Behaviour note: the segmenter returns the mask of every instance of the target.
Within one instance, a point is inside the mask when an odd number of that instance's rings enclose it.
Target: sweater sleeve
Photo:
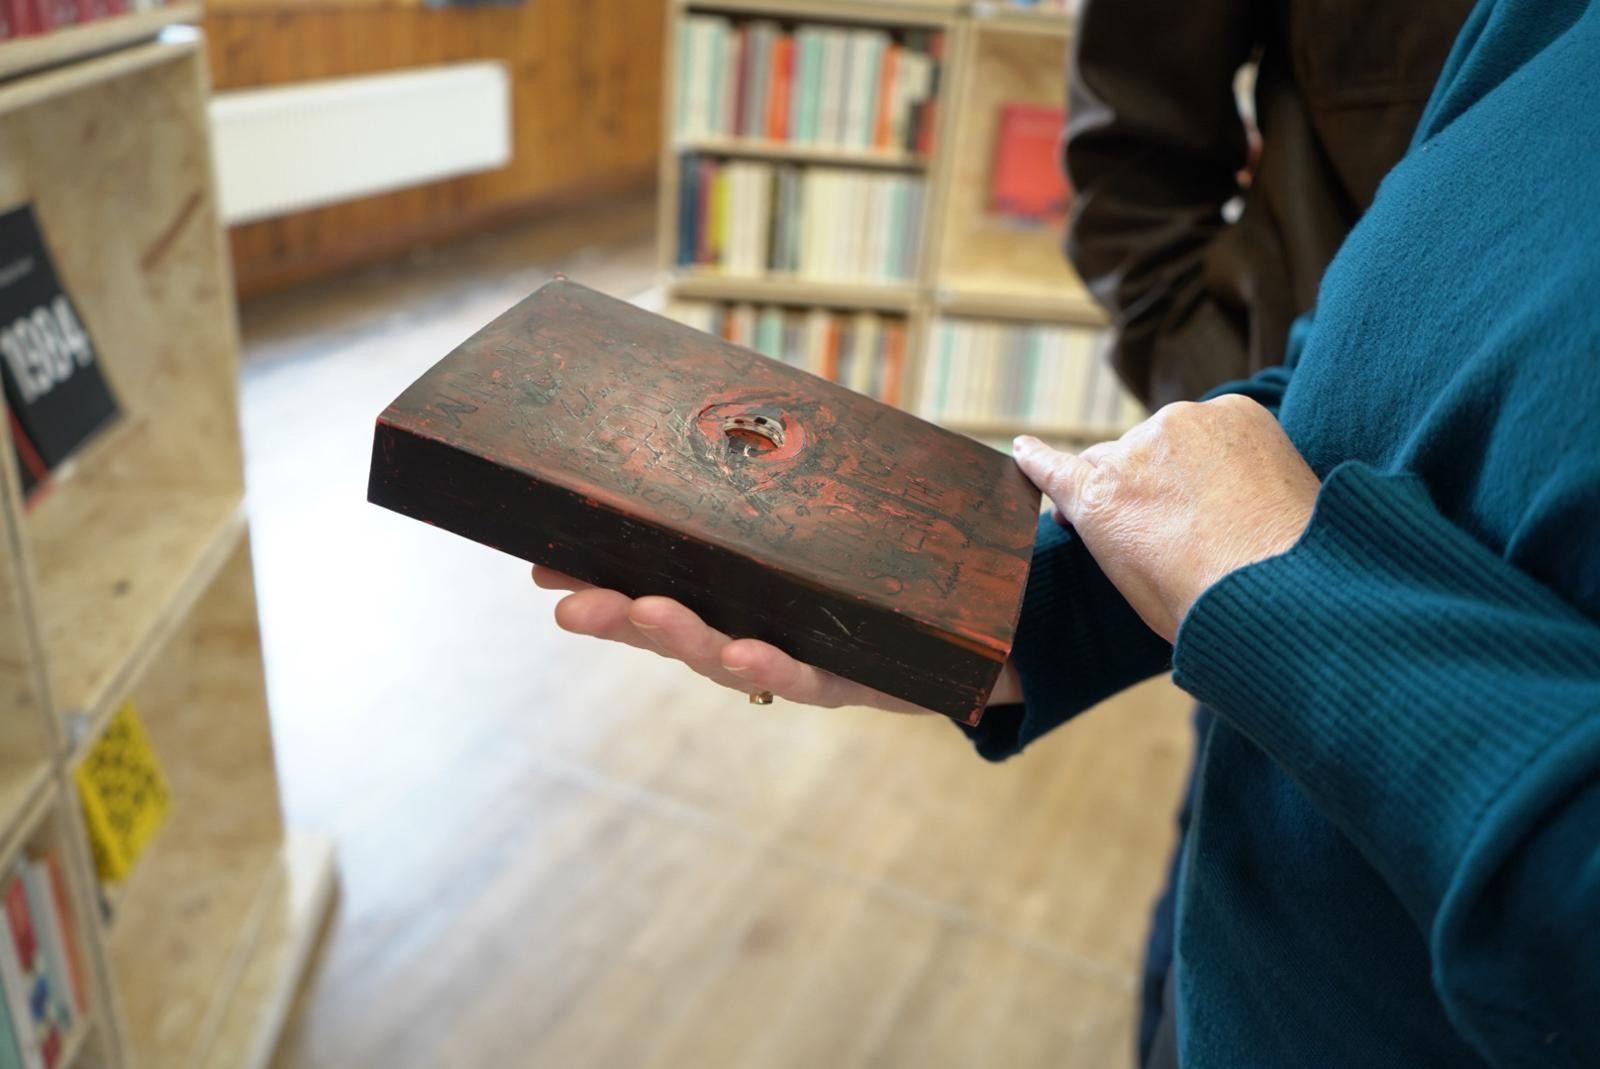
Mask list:
[[[1269,753],[1362,851],[1398,894],[1429,940],[1438,991],[1453,1019],[1495,1065],[1600,1063],[1600,851],[1600,626],[1439,514],[1422,482],[1350,462],[1329,473],[1306,533],[1290,552],[1232,573],[1203,594],[1182,624],[1174,653],[1177,682]]]
[[[1112,694],[1170,668],[1171,647],[1144,624],[1096,564],[1076,532],[1046,515],[1040,519],[1033,557],[1011,659],[1018,672],[1024,695],[1023,703],[990,707],[978,727],[962,727],[983,757],[998,761],[1019,752],[1029,743]]]

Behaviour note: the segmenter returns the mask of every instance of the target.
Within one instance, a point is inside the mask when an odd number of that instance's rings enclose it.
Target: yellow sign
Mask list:
[[[115,714],[78,767],[75,775],[99,875],[104,882],[116,882],[125,878],[164,820],[171,805],[170,789],[134,705],[127,701]]]

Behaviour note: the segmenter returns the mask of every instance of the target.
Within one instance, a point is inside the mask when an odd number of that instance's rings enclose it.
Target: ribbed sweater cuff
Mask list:
[[[977,727],[962,727],[983,757],[999,761],[1106,697],[1170,667],[1171,646],[1147,628],[1097,566],[1075,532],[1044,515],[1039,524],[1033,559],[1010,661],[1018,670],[1024,695],[1022,704],[991,707]]]
[[[1421,917],[1431,916],[1485,811],[1559,738],[1593,710],[1600,669],[1600,632],[1582,615],[1440,515],[1420,481],[1348,463],[1328,475],[1306,533],[1290,552],[1228,575],[1201,596],[1182,624],[1175,650],[1175,680],[1273,756],[1368,855]]]

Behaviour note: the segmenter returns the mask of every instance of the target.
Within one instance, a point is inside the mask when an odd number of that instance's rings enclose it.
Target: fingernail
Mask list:
[[[663,629],[659,626],[631,620],[630,621],[637,629],[649,631],[659,631]]]
[[[744,676],[751,675],[752,669],[748,667],[740,667],[724,665],[725,670],[737,675]]]

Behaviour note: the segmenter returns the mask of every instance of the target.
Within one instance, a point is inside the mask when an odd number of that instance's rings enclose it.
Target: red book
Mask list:
[[[85,23],[108,17],[112,14],[108,0],[76,0],[79,23]]]
[[[13,38],[40,33],[39,17],[33,0],[0,0],[7,5]]]
[[[74,25],[84,20],[80,11],[79,0],[42,0],[51,29],[56,29]]]
[[[31,976],[43,968],[37,937],[28,908],[25,887],[20,875],[12,875],[6,884],[4,906],[8,925],[23,971]]]
[[[838,316],[829,318],[825,339],[822,376],[830,382],[838,382],[840,377],[840,353],[842,334],[842,328]]]
[[[873,146],[884,150],[890,147],[893,112],[900,45],[891,43],[883,54],[879,87],[879,95],[872,141]]]
[[[695,218],[697,222],[695,264],[707,264],[713,262],[713,252],[711,243],[713,194],[718,168],[714,161],[703,160],[698,163],[698,181],[696,187],[697,201]]]
[[[368,495],[377,504],[583,580],[634,595],[673,596],[727,634],[765,639],[808,662],[970,724],[978,722],[1011,647],[1032,551],[1040,496],[1008,456],[840,386],[559,278],[487,325],[409,387],[377,419]]]
[[[906,336],[904,325],[895,324],[887,327],[884,351],[884,373],[881,399],[885,404],[898,405],[900,401],[900,393],[903,374],[904,352]]]
[[[990,212],[1023,222],[1041,224],[1057,221],[1064,217],[1071,200],[1071,190],[1062,169],[1059,151],[1067,117],[1063,108],[1010,102],[1001,107],[992,166],[989,205]]]
[[[778,37],[774,43],[772,62],[771,90],[768,103],[767,138],[778,141],[787,141],[789,137],[788,124],[793,82],[795,47],[793,36],[785,34]]]
[[[18,35],[13,23],[13,14],[11,5],[8,0],[0,0],[0,41],[6,40]]]

